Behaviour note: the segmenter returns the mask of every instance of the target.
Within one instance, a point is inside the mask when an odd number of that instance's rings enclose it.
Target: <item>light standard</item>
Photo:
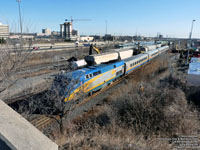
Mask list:
[[[189,62],[189,52],[192,45],[192,40],[191,39],[192,37],[193,25],[196,20],[192,20],[191,33],[190,31],[189,40],[189,44],[187,58],[187,65]]]
[[[107,43],[107,20],[105,20],[106,25],[105,34],[105,39]]]
[[[21,0],[15,0],[18,2],[19,14],[20,21],[20,25],[21,37],[22,35],[22,24],[21,13],[20,4]]]
[[[192,20],[191,32],[190,33],[189,39],[191,40],[193,28],[193,25],[196,20]]]

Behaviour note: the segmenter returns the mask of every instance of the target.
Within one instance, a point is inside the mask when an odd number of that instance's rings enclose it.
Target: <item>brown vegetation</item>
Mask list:
[[[50,136],[55,142],[59,144],[61,150],[68,149],[103,149],[108,150],[119,149],[142,150],[140,149],[157,150],[171,150],[175,145],[171,140],[162,140],[162,138],[175,138],[181,135],[196,135],[199,131],[199,126],[200,124],[196,107],[192,103],[188,103],[187,98],[182,90],[186,88],[181,81],[170,74],[170,70],[168,70],[167,58],[161,57],[160,56],[159,61],[155,61],[151,67],[144,67],[137,77],[131,74],[129,78],[133,77],[137,78],[124,83],[123,88],[114,89],[114,93],[105,99],[106,102],[85,114],[72,122],[66,122],[64,125],[64,130],[63,134],[59,134],[55,131]]]
[[[173,145],[168,141],[161,140],[161,138],[168,138],[177,137],[180,135],[196,135],[198,131],[200,122],[199,122],[197,110],[188,104],[184,94],[181,89],[170,84],[169,82],[165,85],[158,83],[153,83],[143,84],[144,90],[138,85],[128,84],[126,88],[121,89],[116,96],[112,96],[110,103],[99,107],[100,110],[86,118],[85,116],[75,122],[68,124],[63,135],[60,135],[58,139],[54,140],[61,145],[61,149],[132,149],[161,149],[165,150],[172,149]]]

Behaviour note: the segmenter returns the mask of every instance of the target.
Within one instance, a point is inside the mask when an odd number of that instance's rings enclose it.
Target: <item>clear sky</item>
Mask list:
[[[72,17],[75,19],[91,19],[91,21],[86,21],[74,22],[74,29],[78,29],[80,34],[105,34],[106,23],[106,19],[108,23],[108,33],[118,35],[136,35],[155,36],[159,32],[165,36],[174,37],[188,37],[191,29],[191,23],[194,18],[197,21],[194,23],[193,38],[200,38],[200,0],[22,0],[21,7],[23,22],[23,30],[27,32],[41,32],[41,28],[49,28],[53,31],[59,31],[59,24],[63,23],[65,19]],[[18,8],[16,0],[1,0],[0,7],[0,21],[10,26],[12,32],[19,31],[19,25]]]

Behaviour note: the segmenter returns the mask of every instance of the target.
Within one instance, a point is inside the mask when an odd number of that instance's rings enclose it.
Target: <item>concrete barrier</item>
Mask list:
[[[53,142],[47,137],[37,129],[24,118],[7,105],[1,100],[0,101],[0,145],[1,143],[0,148],[3,147],[10,147],[10,149],[15,150],[58,150],[58,145]]]

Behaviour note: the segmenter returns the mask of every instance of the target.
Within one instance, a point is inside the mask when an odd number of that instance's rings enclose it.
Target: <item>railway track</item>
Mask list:
[[[77,109],[85,104],[92,99],[103,93],[113,87],[120,83],[130,75],[136,74],[138,72],[143,68],[153,62],[157,60],[157,58],[153,60],[136,69],[137,70],[134,70],[130,73],[118,79],[114,82],[100,90],[101,91],[96,92],[92,95],[88,97],[83,100],[78,104],[74,107],[73,107],[71,111],[75,110],[76,109]],[[60,117],[58,116],[53,116],[49,117],[49,116],[42,115],[32,121],[31,122],[34,126],[40,130],[42,130],[46,127],[48,126],[55,121],[60,119]]]
[[[41,130],[52,123],[52,122],[56,120],[57,119],[58,120],[61,118],[58,116],[53,116],[41,115],[35,119],[31,121],[32,126],[33,125],[40,130]]]

